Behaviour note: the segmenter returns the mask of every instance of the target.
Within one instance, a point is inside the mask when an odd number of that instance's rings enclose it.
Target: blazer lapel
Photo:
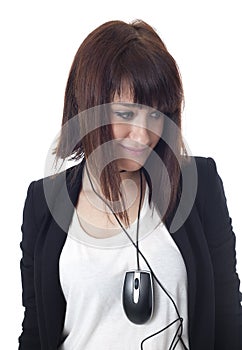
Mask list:
[[[183,225],[175,232],[171,234],[181,253],[186,267],[188,280],[188,322],[190,348],[198,350],[212,350],[214,345],[214,293],[213,286],[214,284],[210,257],[207,244],[197,209],[195,204],[189,216]],[[167,223],[168,231],[172,219],[169,217]],[[207,329],[206,333],[208,337],[204,338],[204,329]]]
[[[185,229],[184,225],[177,231],[171,235],[179,249],[183,258],[186,268],[187,272],[188,290],[188,316],[189,324],[188,322],[189,332],[189,340],[192,333],[192,324],[194,324],[194,312],[195,306],[196,284],[195,258],[193,254],[193,250],[190,243],[186,229]]]
[[[81,186],[82,171],[83,165],[77,165],[78,169],[73,168],[66,172],[66,176],[63,177],[63,184],[59,189],[59,193],[51,193],[56,199],[51,209],[51,212],[43,226],[38,242],[38,250],[39,254],[37,258],[37,264],[38,268],[37,275],[38,290],[41,291],[38,297],[38,303],[43,326],[42,331],[42,339],[44,339],[44,349],[57,349],[63,329],[66,304],[64,296],[61,287],[59,273],[59,258],[67,236],[69,226],[72,219],[74,208],[77,202]],[[77,170],[75,183],[72,186],[73,172]],[[64,174],[60,174],[56,176],[61,176]]]

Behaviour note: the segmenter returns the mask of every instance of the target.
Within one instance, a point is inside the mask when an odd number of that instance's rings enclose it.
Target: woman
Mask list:
[[[61,134],[55,151],[57,160],[77,159],[78,164],[53,176],[30,183],[24,209],[21,246],[23,253],[21,267],[25,313],[22,333],[19,339],[19,349],[61,349],[175,349],[210,350],[241,349],[242,320],[240,303],[239,280],[236,272],[235,239],[228,212],[222,182],[216,170],[215,162],[210,158],[188,157],[181,137],[181,116],[183,101],[182,83],[176,63],[155,31],[146,23],[139,21],[129,24],[119,21],[111,21],[100,26],[85,39],[75,55],[67,83]]]

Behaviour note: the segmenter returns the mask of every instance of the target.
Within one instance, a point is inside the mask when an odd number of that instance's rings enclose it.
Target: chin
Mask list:
[[[140,170],[142,167],[144,163],[145,162],[139,162],[131,160],[127,160],[126,159],[118,161],[118,167],[120,171],[134,172]]]

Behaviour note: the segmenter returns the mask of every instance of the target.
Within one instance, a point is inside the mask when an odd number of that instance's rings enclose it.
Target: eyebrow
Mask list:
[[[138,103],[132,102],[134,103],[130,102],[112,102],[111,105],[123,106],[129,108],[135,107],[141,109],[146,108],[151,110],[152,111],[158,111],[157,108],[149,106],[143,105]]]
[[[126,107],[137,107],[141,109],[142,109],[142,105],[134,102],[133,103],[131,102],[112,102],[113,105],[118,105]]]

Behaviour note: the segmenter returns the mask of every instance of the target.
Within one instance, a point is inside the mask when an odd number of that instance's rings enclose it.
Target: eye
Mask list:
[[[116,116],[125,120],[131,120],[133,118],[134,114],[134,112],[130,111],[114,111],[114,113]]]
[[[163,115],[163,113],[159,111],[156,110],[156,111],[151,112],[150,115],[151,118],[158,119],[162,117]]]

